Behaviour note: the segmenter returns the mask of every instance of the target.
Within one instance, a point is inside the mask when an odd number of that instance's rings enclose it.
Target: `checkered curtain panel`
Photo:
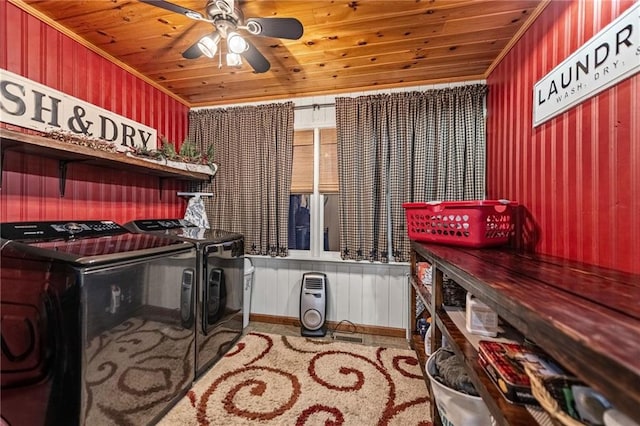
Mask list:
[[[484,105],[487,89],[485,85],[471,85],[459,87],[418,92],[389,94],[336,99],[336,117],[340,190],[341,246],[342,259],[349,259],[388,262],[390,237],[392,254],[396,261],[408,261],[409,247],[403,203],[436,200],[468,200],[485,198],[485,128]],[[391,236],[387,227],[391,217]]]
[[[204,153],[209,145],[213,145],[215,162],[218,166],[218,170],[212,182],[201,185],[201,190],[214,193],[213,197],[204,198],[210,227],[243,233],[245,237],[245,251],[249,254],[279,256],[288,256],[288,239],[287,228],[293,152],[294,105],[291,101],[287,103],[193,111],[189,115],[189,136]]]

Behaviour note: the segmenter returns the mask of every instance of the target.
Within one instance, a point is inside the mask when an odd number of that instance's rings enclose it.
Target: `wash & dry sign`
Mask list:
[[[640,2],[636,2],[628,9],[539,81],[534,85],[533,123],[534,127],[539,125],[574,106],[640,71]]]
[[[48,87],[0,68],[0,120],[6,123],[45,132],[50,131],[63,131],[100,139],[116,145],[118,151],[125,151],[134,146],[141,147],[145,146],[149,149],[157,149],[157,134],[156,130]]]

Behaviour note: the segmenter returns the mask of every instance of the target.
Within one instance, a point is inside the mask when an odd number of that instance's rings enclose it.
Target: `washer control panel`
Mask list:
[[[41,240],[61,238],[66,239],[81,237],[92,237],[114,235],[120,234],[128,232],[125,228],[112,221],[75,221],[73,222],[24,222],[4,223],[0,224],[0,233],[2,238],[12,240]]]
[[[131,222],[137,231],[143,232],[158,231],[163,231],[171,229],[184,228],[190,228],[195,226],[192,223],[186,220],[182,219],[151,219],[147,220],[136,220]]]

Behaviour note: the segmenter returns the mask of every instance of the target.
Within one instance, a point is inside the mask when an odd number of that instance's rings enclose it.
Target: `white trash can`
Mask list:
[[[251,306],[251,298],[253,279],[255,268],[250,258],[246,257],[244,259],[244,284],[243,307],[243,328],[246,328],[249,323],[249,319]]]
[[[439,349],[428,358],[426,365],[426,369],[430,382],[437,408],[441,418],[443,426],[486,426],[495,424],[482,398],[459,392],[440,383],[434,376],[436,373],[435,360],[435,356],[441,349]]]

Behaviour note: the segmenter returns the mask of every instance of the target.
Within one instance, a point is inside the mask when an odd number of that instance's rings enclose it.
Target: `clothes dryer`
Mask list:
[[[194,376],[195,331],[188,319],[194,311],[196,252],[192,244],[155,236],[135,234],[111,221],[84,221],[78,222],[0,223],[0,252],[2,369],[0,395],[4,425],[42,425],[151,424],[159,420],[190,388]]]
[[[189,242],[195,245],[197,252],[197,299],[195,316],[196,324],[196,378],[203,374],[230,349],[242,333],[243,327],[244,261],[244,238],[242,234],[216,229],[207,229],[198,227],[183,219],[150,219],[131,221],[124,226],[130,231],[151,234]]]

